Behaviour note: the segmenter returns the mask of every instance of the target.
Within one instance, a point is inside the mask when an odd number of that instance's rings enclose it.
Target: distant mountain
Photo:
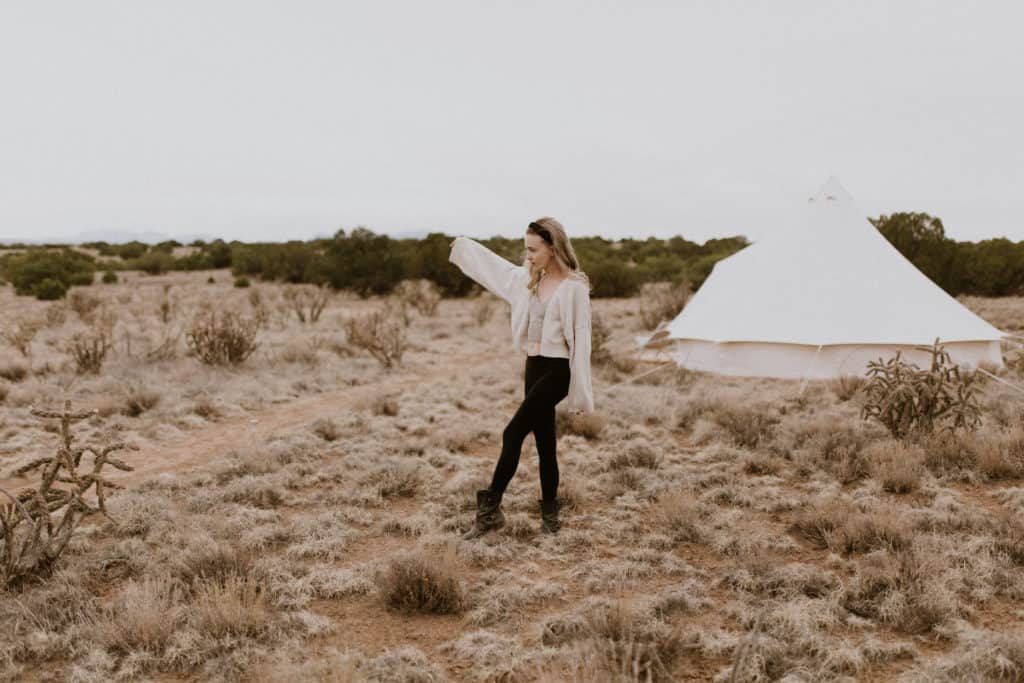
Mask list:
[[[389,233],[389,236],[394,239],[423,239],[432,231],[422,230],[408,230],[394,233]]]
[[[31,245],[50,244],[79,245],[88,242],[103,242],[113,245],[122,245],[128,242],[139,242],[149,245],[153,245],[170,240],[176,240],[184,245],[200,240],[211,243],[218,238],[209,234],[192,233],[188,234],[169,234],[152,230],[85,230],[64,238],[0,238],[0,245],[19,244]],[[385,232],[392,240],[422,240],[432,232],[437,232],[442,230],[400,230],[395,232]],[[300,240],[331,240],[334,236],[334,232],[310,234],[308,237],[292,236],[287,239]],[[280,240],[271,240],[261,239],[256,242],[274,242]],[[235,238],[221,238],[227,243]],[[373,230],[379,234],[379,230]]]
[[[149,244],[154,244],[174,239],[185,244],[197,239],[214,239],[207,236],[191,235],[182,235],[178,236],[149,230],[140,232],[120,230],[91,230],[80,232],[74,236],[75,243],[104,241],[111,244],[137,241]]]
[[[141,231],[115,230],[88,230],[64,237],[23,238],[5,237],[0,238],[0,244],[18,243],[23,244],[80,244],[88,242],[106,242],[110,244],[123,244],[128,242],[137,241],[147,244],[155,244],[173,239],[186,245],[198,239],[210,242],[218,238],[218,236],[196,233],[175,235],[149,230]],[[392,239],[422,239],[435,230],[406,230],[395,232],[386,232]],[[321,233],[305,237],[298,235],[276,240],[259,239],[258,242],[279,241],[287,241],[287,239],[332,239],[333,233]],[[222,237],[225,241],[230,242],[233,238]]]
[[[216,236],[196,233],[190,234],[174,235],[153,231],[97,230],[90,230],[63,237],[39,238],[0,238],[0,244],[22,243],[27,244],[41,244],[45,243],[60,244],[80,244],[88,242],[106,242],[110,244],[121,244],[134,241],[150,244],[155,244],[173,239],[186,245],[198,239],[209,242],[217,239]]]

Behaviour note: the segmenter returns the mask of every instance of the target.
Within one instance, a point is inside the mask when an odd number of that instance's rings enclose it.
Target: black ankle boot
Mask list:
[[[474,539],[491,530],[501,528],[506,521],[500,506],[502,495],[493,493],[488,489],[477,491],[477,512],[474,527],[463,535],[464,540]]]
[[[557,500],[551,501],[540,501],[542,522],[541,525],[541,533],[553,534],[558,532],[560,528],[559,515],[559,505]]]

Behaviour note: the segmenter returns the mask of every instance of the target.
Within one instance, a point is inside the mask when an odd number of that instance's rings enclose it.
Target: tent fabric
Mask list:
[[[680,366],[730,376],[753,377],[769,377],[789,379],[829,379],[845,375],[863,375],[870,361],[891,357],[899,350],[903,359],[924,368],[929,367],[931,356],[924,346],[888,345],[850,345],[840,344],[820,347],[790,344],[774,344],[759,342],[717,342],[682,340],[660,350],[645,348],[641,353],[641,359],[647,361],[674,361]],[[1000,344],[995,341],[974,341],[942,344],[954,363],[974,368],[983,363],[999,367],[1002,363]]]
[[[701,288],[674,320],[654,333],[640,355],[645,359],[670,357],[683,366],[732,375],[821,378],[863,373],[867,362],[903,350],[903,357],[921,358],[915,347],[930,347],[937,337],[955,362],[974,367],[982,362],[1002,366],[999,342],[1005,334],[975,314],[923,275],[869,222],[837,180],[831,177],[797,214],[791,228],[774,234],[718,262]]]

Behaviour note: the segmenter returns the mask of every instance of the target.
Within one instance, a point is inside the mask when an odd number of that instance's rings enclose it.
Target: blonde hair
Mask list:
[[[528,226],[527,231],[539,235],[552,251],[558,262],[569,271],[569,278],[581,281],[587,285],[588,292],[591,288],[589,277],[580,269],[578,259],[562,224],[552,217],[543,217],[535,220]],[[527,287],[533,294],[537,294],[540,281],[544,273],[541,269],[531,270]],[[550,241],[533,226],[541,226],[550,238]]]

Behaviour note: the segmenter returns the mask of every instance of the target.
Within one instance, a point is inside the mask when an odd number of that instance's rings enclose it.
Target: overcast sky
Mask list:
[[[1024,238],[1024,5],[1017,2],[683,2],[498,2],[188,1],[49,2],[3,0],[0,15],[0,237],[60,238],[92,230],[157,231],[174,235],[201,233],[250,241],[306,238],[363,225],[379,232],[434,230],[478,236],[519,235],[531,218],[550,214],[562,220],[571,235],[708,237],[741,234],[757,239],[775,229],[830,175],[836,175],[866,213],[925,211],[940,216],[954,239]]]

